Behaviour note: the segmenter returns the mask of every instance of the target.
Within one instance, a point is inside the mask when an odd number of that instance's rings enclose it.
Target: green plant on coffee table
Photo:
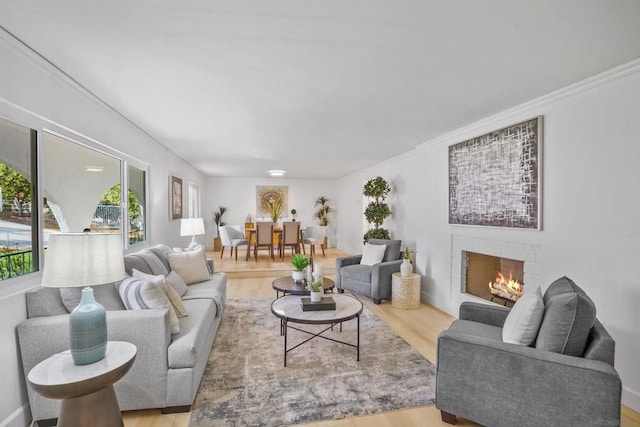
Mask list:
[[[303,271],[310,263],[310,262],[309,258],[304,255],[300,254],[295,254],[291,259],[291,263],[296,271]]]
[[[318,292],[322,291],[324,287],[323,280],[322,278],[315,278],[315,279],[307,284],[306,289],[310,291],[311,292]]]
[[[403,259],[407,260],[411,260],[411,253],[408,246],[404,248],[405,249],[403,253]]]

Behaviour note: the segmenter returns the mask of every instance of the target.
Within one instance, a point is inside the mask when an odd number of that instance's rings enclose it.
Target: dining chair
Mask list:
[[[254,250],[254,258],[257,263],[257,256],[259,248],[265,248],[269,250],[270,257],[274,262],[274,253],[273,249],[274,241],[274,226],[273,222],[256,222],[256,228]]]
[[[284,253],[287,246],[291,247],[292,255],[300,252],[300,222],[283,222],[283,235],[279,245],[279,254],[281,259],[284,259]]]
[[[325,247],[324,243],[326,234],[326,226],[308,226],[302,231],[301,236],[303,253],[306,254],[305,245],[307,243],[310,247],[310,255],[315,257],[315,245],[320,245],[322,252],[323,256],[325,256]]]
[[[247,251],[249,251],[249,241],[245,238],[239,225],[228,225],[226,226],[220,226],[220,236],[222,245],[221,258],[223,258],[224,252],[225,247],[231,247],[231,252],[230,256],[233,257],[235,247],[235,259],[237,262],[238,254],[238,246],[247,246]]]

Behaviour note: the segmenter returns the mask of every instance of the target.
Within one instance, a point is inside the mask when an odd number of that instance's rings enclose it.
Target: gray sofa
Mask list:
[[[620,424],[621,381],[613,365],[615,346],[614,340],[595,317],[595,307],[584,291],[564,276],[549,286],[543,297],[545,310],[535,343],[531,347],[502,342],[502,327],[510,309],[499,306],[466,302],[460,306],[460,318],[438,337],[436,396],[436,407],[441,410],[443,422],[455,423],[456,415],[487,426],[612,426]]]
[[[180,332],[171,336],[168,309],[126,310],[123,305],[113,284],[94,286],[95,299],[107,309],[108,339],[115,341],[126,341],[137,345],[137,356],[132,368],[114,387],[121,411],[151,408],[162,408],[164,412],[187,411],[193,402],[223,314],[226,298],[226,276],[222,273],[213,273],[207,281],[191,285],[183,297],[188,316],[179,319]],[[26,294],[28,319],[17,326],[17,330],[25,377],[33,366],[50,356],[69,348],[68,325],[69,312],[63,304],[59,289],[42,287]],[[133,268],[149,274],[162,274],[170,269],[166,253],[172,249],[162,244],[125,256],[125,268],[130,275]],[[49,420],[58,417],[60,401],[43,398],[33,391],[26,381],[33,420]],[[208,259],[210,271],[213,271],[213,263]]]
[[[357,255],[337,258],[335,262],[335,285],[339,292],[343,293],[345,289],[361,295],[365,295],[371,298],[375,304],[380,304],[383,299],[390,300],[392,292],[392,274],[400,271],[400,267],[402,263],[401,254],[401,240],[368,239],[368,243],[375,245],[387,245],[382,262],[371,266],[359,264],[363,255]]]

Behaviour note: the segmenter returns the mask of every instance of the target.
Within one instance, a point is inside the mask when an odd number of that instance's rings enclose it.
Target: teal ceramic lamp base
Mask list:
[[[76,365],[86,365],[97,362],[105,357],[107,340],[107,334],[106,313],[104,307],[95,301],[92,288],[87,287],[82,290],[81,300],[79,304],[73,311],[70,316],[70,347],[73,360]]]

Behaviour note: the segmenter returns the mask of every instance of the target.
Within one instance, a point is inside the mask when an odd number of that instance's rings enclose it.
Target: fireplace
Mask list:
[[[462,251],[462,290],[468,294],[510,307],[520,298],[524,291],[524,261],[468,251]]]

